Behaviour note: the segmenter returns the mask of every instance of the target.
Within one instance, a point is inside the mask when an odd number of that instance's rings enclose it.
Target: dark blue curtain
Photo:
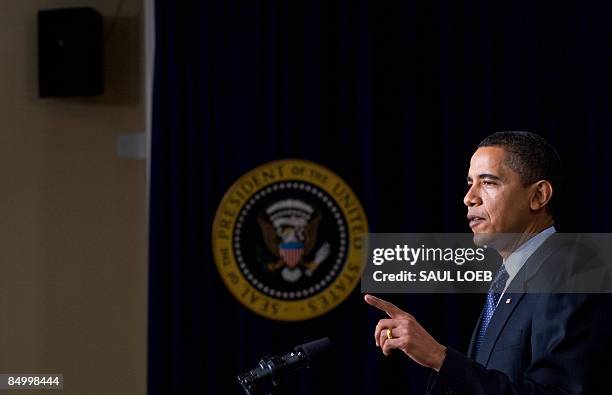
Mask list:
[[[309,321],[289,323],[266,320],[243,308],[224,287],[213,262],[210,243],[212,218],[224,192],[241,174],[264,162],[282,158],[302,158],[316,161],[340,175],[353,187],[366,209],[372,232],[469,232],[462,202],[469,159],[477,143],[492,131],[525,129],[541,133],[559,149],[568,176],[558,228],[563,231],[610,231],[609,51],[608,1],[514,1],[510,2],[404,1],[204,1],[188,2],[157,0],[156,5],[156,37],[150,209],[150,277],[148,390],[150,394],[239,393],[232,377],[252,367],[265,354],[284,351],[307,340],[329,335],[336,349],[326,367],[299,375],[293,394],[348,394],[423,393],[428,372],[399,354],[386,358],[375,348],[372,333],[380,314],[366,307],[358,290],[333,312]],[[441,342],[464,350],[482,303],[482,295],[388,295],[391,300],[412,313]]]

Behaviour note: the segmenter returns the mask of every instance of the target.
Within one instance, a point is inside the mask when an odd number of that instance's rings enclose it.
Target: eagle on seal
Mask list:
[[[276,261],[267,263],[266,267],[271,273],[281,269],[281,277],[288,282],[294,282],[300,279],[304,273],[309,277],[327,257],[330,251],[329,243],[324,243],[315,254],[314,260],[305,263],[304,258],[310,255],[317,243],[317,233],[322,217],[320,212],[313,213],[312,207],[301,201],[288,199],[270,206],[266,211],[268,218],[262,213],[256,217],[260,227],[264,242],[270,254],[275,257]]]

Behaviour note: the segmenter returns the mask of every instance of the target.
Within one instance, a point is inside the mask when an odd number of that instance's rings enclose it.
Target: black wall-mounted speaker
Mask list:
[[[104,32],[102,15],[93,8],[86,7],[45,10],[38,11],[38,51],[39,97],[55,97],[88,96],[103,94],[104,89]]]

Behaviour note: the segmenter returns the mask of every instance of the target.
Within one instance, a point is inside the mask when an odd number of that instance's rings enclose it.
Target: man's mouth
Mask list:
[[[485,221],[486,220],[482,217],[481,217],[474,215],[467,215],[468,223],[469,221],[469,226],[472,228],[476,226]]]

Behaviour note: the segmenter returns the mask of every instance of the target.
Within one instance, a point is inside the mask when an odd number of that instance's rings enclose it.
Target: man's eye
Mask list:
[[[482,184],[485,185],[494,185],[494,183],[493,182],[484,180],[483,182],[482,180]]]

